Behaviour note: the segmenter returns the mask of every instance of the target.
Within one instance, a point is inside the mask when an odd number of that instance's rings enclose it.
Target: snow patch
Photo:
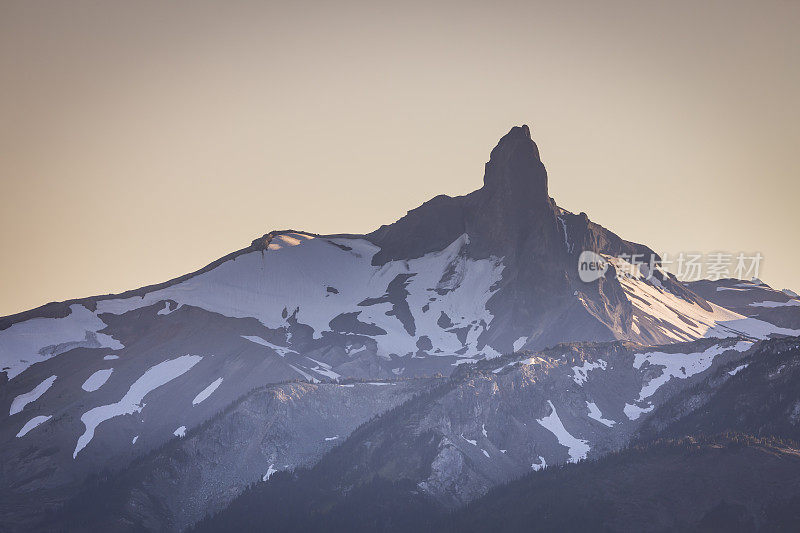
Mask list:
[[[43,423],[52,418],[52,415],[43,416],[41,415],[33,418],[26,423],[17,434],[16,437],[20,438],[24,436],[29,432]]]
[[[269,342],[262,338],[258,336],[253,336],[241,335],[241,337],[254,343],[262,345],[270,348],[275,351],[282,357],[289,353],[296,353],[296,352],[286,347],[279,346]]]
[[[213,382],[200,392],[192,401],[192,405],[196,405],[200,403],[206,399],[219,387],[223,380],[221,376]]]
[[[179,426],[173,433],[173,435],[178,437],[180,438],[184,438],[186,434],[186,426]]]
[[[664,367],[660,375],[645,383],[640,392],[638,401],[642,401],[650,397],[662,386],[672,378],[685,379],[706,370],[712,365],[714,357],[730,350],[742,352],[747,350],[752,346],[752,342],[740,341],[729,347],[717,345],[711,347],[702,352],[685,354],[679,353],[652,352],[635,354],[633,366],[637,369],[641,369],[645,362],[657,366]]]
[[[643,413],[647,413],[653,410],[655,406],[651,405],[646,408],[642,408],[634,404],[626,404],[623,409],[626,416],[631,420],[637,420]]]
[[[513,349],[515,352],[520,350],[524,345],[529,337],[524,336],[523,337],[519,337],[513,344]]]
[[[311,383],[319,383],[320,381],[312,376],[306,372],[291,364],[289,364],[290,367],[300,374],[308,381]]]
[[[568,253],[572,253],[574,247],[570,244],[569,240],[567,227],[564,219],[560,216],[557,217],[561,224],[563,231],[565,244],[565,248]]]
[[[546,461],[545,461],[544,457],[540,456],[539,457],[539,464],[533,463],[532,462],[531,467],[534,471],[538,471],[547,467]]]
[[[292,232],[294,233],[281,234],[272,238],[267,248],[268,250],[272,251],[279,250],[285,247],[289,247],[298,246],[303,240],[312,239],[315,237],[307,234]]]
[[[93,392],[99,389],[103,385],[104,385],[111,375],[114,369],[103,369],[95,372],[87,378],[81,387],[84,391]]]
[[[316,363],[316,366],[310,369],[310,370],[326,377],[333,380],[337,380],[341,377],[339,374],[332,370],[330,365],[308,357],[306,358]]]
[[[792,306],[800,306],[800,300],[791,299],[785,302],[768,301],[756,302],[750,303],[749,306],[754,307],[775,308],[779,307]]]
[[[720,322],[705,335],[708,337],[723,337],[742,336],[759,339],[768,339],[772,334],[794,336],[800,335],[800,329],[795,329],[779,327],[767,322],[759,320],[755,318],[743,318],[739,319]]]
[[[262,477],[262,481],[267,481],[274,473],[278,472],[278,470],[274,468],[274,464],[270,464],[266,473]]]
[[[552,411],[549,415],[537,420],[540,425],[555,435],[560,444],[567,447],[570,458],[570,462],[576,462],[580,460],[585,459],[590,449],[586,440],[579,439],[573,436],[567,431],[559,417],[552,401],[548,400],[548,403]]]
[[[581,366],[572,366],[573,374],[573,379],[575,383],[581,386],[587,381],[589,371],[597,368],[604,370],[607,368],[607,362],[599,358],[596,362],[584,361]]]
[[[728,372],[728,374],[732,376],[735,375],[742,370],[748,367],[750,363],[748,363],[738,366],[735,368]]]
[[[461,438],[470,444],[474,446],[477,446],[477,440],[472,440],[468,439],[461,434]]]
[[[609,427],[613,427],[616,423],[616,422],[612,420],[604,419],[600,410],[594,402],[590,402],[586,401],[587,407],[589,411],[588,416],[593,419]]]
[[[57,376],[53,375],[41,382],[29,392],[18,395],[12,402],[10,407],[9,416],[13,415],[22,411],[24,407],[40,398],[53,384],[57,378]]]

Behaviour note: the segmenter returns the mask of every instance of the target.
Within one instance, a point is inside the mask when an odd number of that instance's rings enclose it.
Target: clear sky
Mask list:
[[[760,277],[776,287],[800,289],[798,238],[800,177],[800,1],[762,1],[410,2],[65,1],[39,2],[0,0],[0,280],[0,316],[53,301],[131,289],[192,271],[274,229],[295,228],[319,233],[371,231],[437,194],[461,195],[479,187],[490,149],[514,125],[528,123],[550,174],[550,193],[564,208],[587,215],[626,238],[663,251],[760,251],[765,257]]]

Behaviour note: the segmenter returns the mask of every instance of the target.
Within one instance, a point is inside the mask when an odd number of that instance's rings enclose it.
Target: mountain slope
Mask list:
[[[534,356],[509,356],[462,366],[448,379],[438,383],[416,380],[389,385],[354,384],[359,401],[369,401],[368,390],[401,387],[415,391],[415,396],[355,430],[347,439],[343,431],[334,442],[343,442],[297,478],[303,486],[306,482],[320,498],[366,489],[374,479],[404,501],[451,507],[467,502],[523,473],[562,463],[598,457],[624,446],[650,410],[707,375],[747,357],[752,343],[745,341],[708,339],[654,350],[627,343],[583,344],[562,345]],[[233,499],[246,477],[229,484],[226,478],[256,464],[249,481],[258,479],[269,460],[264,453],[252,456],[236,446],[216,444],[229,432],[238,436],[233,442],[253,441],[246,448],[264,445],[258,420],[271,420],[273,415],[257,415],[252,423],[241,420],[239,407],[116,475],[95,489],[72,500],[53,522],[81,524],[84,528],[128,530],[134,525],[148,524],[148,529],[171,530],[185,526]],[[294,435],[311,405],[302,401],[294,418],[285,420],[285,429]],[[279,449],[308,446],[297,437],[274,440]],[[341,394],[329,397],[331,412],[353,409],[352,403],[341,404]],[[292,385],[341,391],[342,384]],[[312,461],[287,458],[282,456],[293,467],[313,465]],[[322,437],[297,430],[313,443]],[[247,407],[254,402],[249,399],[241,403]]]
[[[777,291],[758,279],[748,281],[736,279],[722,279],[717,281],[705,280],[696,281],[686,284],[690,289],[707,300],[745,316],[772,323],[778,326],[786,328],[800,328],[800,298],[791,291]]]
[[[312,465],[358,426],[376,415],[428,390],[437,381],[423,379],[392,382],[333,384],[290,383],[263,387],[246,394],[209,421],[126,465],[122,465],[92,481],[64,508],[37,528],[61,530],[68,523],[71,530],[137,530],[180,531],[200,519],[207,513],[222,509],[247,486],[279,472]],[[39,508],[48,500],[56,504],[64,500],[65,490],[34,494]],[[4,499],[5,506],[19,503]]]
[[[743,436],[722,437],[663,441],[610,455],[594,463],[589,463],[537,473],[498,489],[457,514],[451,527],[453,531],[710,531],[790,531],[796,527],[800,500],[800,452],[795,445]]]
[[[673,397],[649,418],[639,430],[639,438],[646,440],[661,436],[672,437],[705,433],[736,432],[762,436],[775,436],[800,441],[800,337],[764,341],[739,360],[710,373],[707,377]]]
[[[610,454],[598,460],[548,468],[504,485],[451,514],[406,484],[376,478],[347,493],[324,493],[317,487],[318,478],[305,471],[277,476],[274,481],[249,489],[226,510],[199,523],[194,531],[206,533],[222,531],[365,531],[409,532],[414,531],[543,531],[617,531],[621,532],[658,531],[794,531],[800,516],[800,452],[796,444],[731,434],[718,436],[656,441]]]
[[[593,455],[598,439],[587,439],[590,462],[554,469],[552,459],[545,471],[532,464],[533,475],[499,488],[454,513],[455,523],[449,522],[431,484],[417,480],[435,471],[436,458],[436,446],[420,446],[420,439],[435,444],[435,430],[419,431],[424,412],[436,411],[443,398],[460,388],[454,375],[445,394],[435,395],[417,404],[412,401],[357,430],[342,446],[331,451],[313,468],[250,489],[219,516],[204,522],[200,531],[218,531],[249,520],[251,524],[264,523],[276,510],[271,504],[277,490],[303,498],[292,503],[292,514],[282,517],[282,531],[295,531],[300,523],[312,530],[319,524],[342,524],[341,530],[367,530],[376,523],[390,531],[435,530],[533,530],[550,531],[599,529],[616,531],[707,530],[718,524],[723,530],[790,529],[797,519],[799,453],[796,445],[744,436],[700,436],[682,440],[644,440],[667,420],[677,419],[663,434],[676,434],[674,429],[710,433],[723,427],[713,420],[744,422],[737,429],[754,429],[766,434],[789,434],[793,426],[792,409],[777,407],[795,404],[797,377],[793,371],[800,347],[798,338],[765,341],[736,357],[723,358],[693,380],[674,375],[664,383],[669,368],[646,368],[642,392],[658,384],[655,394],[665,393],[665,401],[638,422],[618,420],[613,431],[632,432],[640,441],[633,449]],[[606,349],[607,367],[578,372],[583,365],[570,367],[583,388],[599,384],[605,393],[626,388],[607,376],[626,356],[624,348],[616,357]],[[390,498],[395,504],[385,507],[383,517],[368,516],[371,523],[347,514],[356,506],[370,507],[380,499]],[[718,381],[724,383],[704,406],[682,401]],[[439,428],[455,432],[459,410],[448,405],[449,419],[440,419]],[[568,432],[580,438],[588,435],[575,431],[577,420],[568,418],[569,409],[558,411]],[[477,380],[482,373],[463,367],[465,383]],[[464,410],[479,413],[469,424],[478,422],[483,412],[467,400]],[[398,519],[411,510],[420,517],[409,525]],[[477,469],[468,455],[461,462],[464,470]],[[536,382],[536,389],[550,389],[546,376]],[[516,397],[523,412],[536,405]],[[676,411],[675,404],[694,406],[695,411]],[[515,362],[500,371],[515,373]],[[545,443],[540,436],[536,443],[542,451]],[[490,371],[489,361],[476,365]],[[509,426],[500,413],[492,416]],[[734,417],[710,416],[736,412]],[[485,399],[476,401],[482,406],[492,401]],[[448,454],[452,460],[461,450]],[[476,445],[485,446],[479,436]],[[565,403],[563,396],[555,405]]]
[[[676,393],[724,365],[740,360],[751,346],[750,342],[705,340],[653,350],[622,343],[564,345],[521,360],[518,356],[463,366],[445,383],[421,400],[408,402],[358,430],[314,468],[331,471],[332,490],[345,492],[377,475],[392,481],[408,479],[423,492],[446,506],[455,506],[474,499],[496,485],[545,466],[597,457],[624,446],[648,413]]]

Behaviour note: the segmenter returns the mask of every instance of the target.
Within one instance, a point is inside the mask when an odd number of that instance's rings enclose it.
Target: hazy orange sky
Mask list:
[[[1,0],[0,5],[0,217],[1,231],[0,316],[52,301],[130,289],[192,271],[273,229],[292,228],[321,233],[364,232],[393,221],[435,194],[464,194],[479,187],[490,149],[512,125],[529,123],[549,172],[551,194],[565,209],[582,212],[624,237],[663,251],[760,251],[765,257],[760,277],[776,287],[800,289],[798,237],[800,162],[800,2],[788,0],[753,2],[375,2],[37,2]]]

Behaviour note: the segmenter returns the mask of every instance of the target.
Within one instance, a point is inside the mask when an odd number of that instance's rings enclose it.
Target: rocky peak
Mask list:
[[[545,168],[540,159],[538,147],[531,138],[530,130],[527,125],[513,127],[499,142],[490,154],[490,161],[486,164],[483,190],[488,193],[499,194],[528,202],[544,203],[548,200],[547,175]]]
[[[415,209],[393,224],[381,227],[366,237],[382,248],[373,258],[374,264],[382,264],[391,259],[405,259],[419,257],[429,252],[443,249],[464,233],[470,234],[471,250],[476,257],[505,256],[510,259],[519,254],[538,258],[547,250],[556,250],[559,257],[564,247],[561,227],[557,223],[554,205],[548,195],[546,170],[540,159],[538,147],[531,138],[529,126],[514,126],[496,145],[485,168],[484,186],[466,196],[456,197],[439,196]]]

